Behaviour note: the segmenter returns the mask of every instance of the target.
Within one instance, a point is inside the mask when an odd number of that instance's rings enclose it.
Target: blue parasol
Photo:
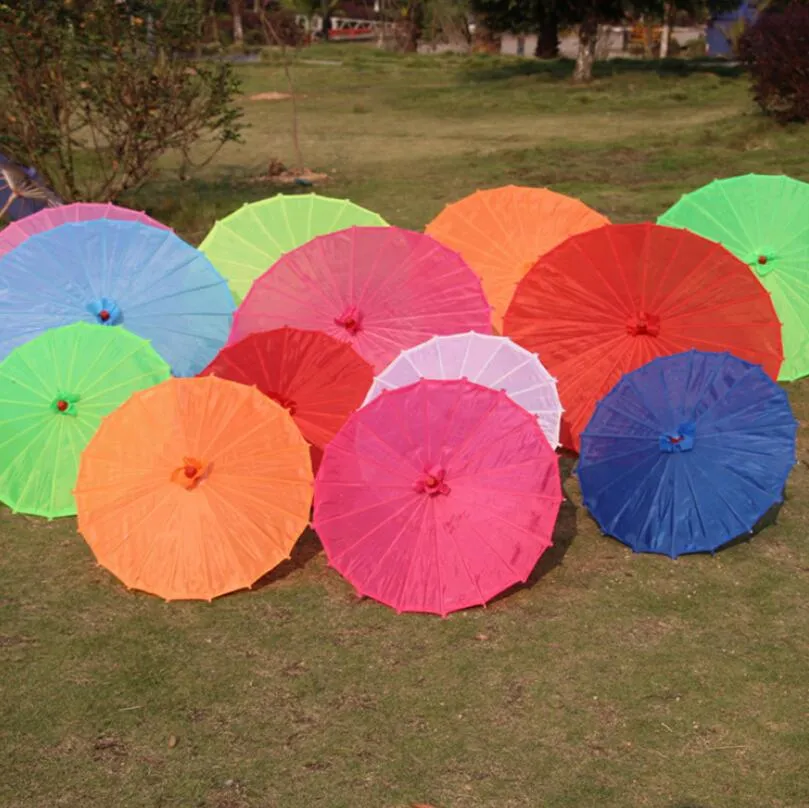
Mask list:
[[[767,511],[782,500],[787,477],[796,460],[795,448],[797,425],[785,392],[758,367],[726,353],[689,352],[657,359],[624,376],[599,405],[582,436],[578,474],[585,504],[603,531],[640,552],[662,553],[674,557],[685,553],[712,552],[733,539],[749,533]]]
[[[33,236],[0,259],[0,360],[15,347],[46,330],[82,321],[112,326],[120,325],[148,340],[178,376],[196,375],[211,361],[228,337],[234,304],[227,284],[204,255],[171,232],[135,222],[102,219],[64,224]]]
[[[16,221],[47,207],[59,207],[63,202],[48,186],[35,169],[22,166],[0,154],[0,219],[5,218],[9,221]]]

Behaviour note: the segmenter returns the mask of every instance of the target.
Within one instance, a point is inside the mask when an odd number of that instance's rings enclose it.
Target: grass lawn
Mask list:
[[[615,541],[601,536],[583,509],[570,460],[563,460],[566,496],[554,542],[528,584],[487,607],[448,617],[400,616],[374,602],[356,600],[349,585],[327,567],[316,537],[305,535],[292,562],[255,589],[207,604],[172,603],[128,592],[94,562],[71,519],[49,523],[0,511],[0,805],[4,808],[403,808],[421,802],[440,808],[635,808],[800,808],[809,803],[809,458],[804,432],[778,524],[718,555],[670,559],[633,554]],[[726,69],[674,70],[674,65],[610,63],[590,88],[571,87],[566,65],[490,57],[394,57],[363,48],[329,47],[307,50],[295,70],[306,164],[331,176],[320,192],[353,198],[396,224],[419,229],[446,203],[480,187],[511,183],[548,186],[578,196],[618,222],[653,218],[686,191],[717,177],[752,171],[781,172],[809,181],[809,128],[778,129],[755,112],[744,80]],[[250,128],[242,146],[230,146],[192,182],[178,183],[167,160],[160,176],[130,199],[198,243],[216,217],[279,189],[255,179],[273,156],[291,164],[289,102],[244,102]],[[241,66],[246,94],[287,89],[279,64]],[[789,386],[800,423],[809,418],[809,382]]]

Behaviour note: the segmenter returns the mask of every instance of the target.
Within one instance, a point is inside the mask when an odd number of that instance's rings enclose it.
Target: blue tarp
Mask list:
[[[746,0],[735,10],[712,14],[706,30],[706,37],[707,55],[712,56],[733,56],[732,32],[741,19],[748,25],[756,21],[758,0]]]

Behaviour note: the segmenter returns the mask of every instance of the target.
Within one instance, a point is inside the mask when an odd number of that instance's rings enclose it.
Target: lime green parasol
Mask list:
[[[102,419],[129,398],[132,393],[160,383],[170,376],[169,368],[148,342],[122,328],[113,329],[82,322],[48,331],[14,349],[0,365],[0,499],[15,511],[52,518],[76,514],[72,491],[76,478],[81,453],[97,429]]]
[[[715,181],[685,196],[658,219],[659,224],[687,229],[711,240],[719,242],[749,266],[769,292],[782,325],[784,360],[779,376],[780,381],[795,380],[809,373],[809,184],[788,177],[750,174],[729,179]]]
[[[300,246],[315,237],[355,226],[387,226],[380,216],[349,201],[320,196],[316,194],[298,195],[279,194],[274,197],[248,204],[216,223],[199,247],[228,282],[238,304],[245,297],[255,279],[265,272],[283,254]]]

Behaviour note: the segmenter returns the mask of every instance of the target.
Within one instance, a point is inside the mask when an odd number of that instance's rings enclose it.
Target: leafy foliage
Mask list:
[[[762,109],[781,123],[809,121],[809,4],[794,2],[782,9],[770,8],[763,13],[756,22],[739,40],[739,56],[752,75],[752,87],[755,99]]]
[[[206,161],[225,143],[239,138],[239,111],[233,102],[239,87],[226,63],[196,63],[191,56],[199,39],[203,22],[200,4],[183,0],[17,0],[0,2],[0,104],[2,108],[1,147],[19,160],[37,166],[65,199],[89,198],[107,200],[143,183],[163,153],[174,150],[181,152],[186,170],[192,163],[192,146],[196,155],[207,150]]]

